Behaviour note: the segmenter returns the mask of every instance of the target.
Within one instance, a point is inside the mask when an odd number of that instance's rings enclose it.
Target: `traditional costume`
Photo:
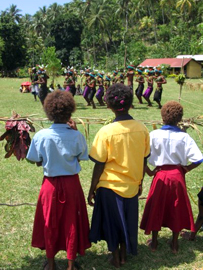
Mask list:
[[[96,107],[93,99],[96,92],[96,81],[94,72],[90,72],[92,73],[89,73],[90,77],[90,80],[88,82],[88,87],[90,88],[90,92],[89,93],[88,98],[93,109],[96,109]]]
[[[162,71],[160,69],[156,69],[155,72],[155,81],[157,84],[157,85],[154,95],[154,102],[155,100],[158,104],[160,109],[162,107],[161,105],[161,101],[162,93],[163,89],[162,84],[165,84],[166,83],[166,79],[165,78],[162,74]]]
[[[91,105],[89,100],[88,98],[90,91],[90,86],[89,88],[88,84],[91,78],[89,74],[90,71],[87,69],[86,68],[84,75],[85,81],[83,85],[84,87],[83,96],[87,103],[87,106],[90,106]]]
[[[116,69],[114,72],[113,70],[112,80],[112,84],[114,84],[118,82],[118,78],[117,74],[118,76],[118,72]]]
[[[37,100],[36,98],[39,92],[38,76],[36,69],[36,67],[33,67],[32,70],[32,74],[30,76],[32,83],[31,92],[34,96],[35,101]]]
[[[148,75],[147,76],[147,80],[146,78],[148,85],[148,86],[143,95],[143,96],[146,100],[148,102],[148,106],[152,106],[150,99],[149,99],[153,91],[153,79],[154,79],[153,75],[154,71],[152,70],[147,70]]]
[[[137,70],[138,74],[136,77],[136,82],[138,82],[138,86],[136,90],[135,89],[135,94],[138,99],[140,104],[144,103],[142,101],[142,96],[144,88],[144,76],[142,74],[143,70],[140,66]]]
[[[38,72],[38,77],[40,86],[38,94],[40,100],[42,104],[43,104],[46,97],[48,93],[47,81],[49,77],[46,73],[46,71],[45,71],[43,66],[41,67],[40,68]]]
[[[66,87],[65,91],[70,91],[73,96],[75,95],[76,91],[75,82],[75,78],[74,74],[72,70],[71,70],[67,72],[67,75],[65,81]]]
[[[97,80],[97,84],[99,87],[96,94],[96,97],[100,105],[100,106],[104,106],[105,105],[103,101],[104,91],[104,87],[103,82],[104,84],[103,75],[101,71],[99,74],[98,72]]]
[[[108,88],[110,87],[111,83],[111,79],[110,75],[106,75],[104,82],[105,93],[104,96],[104,101],[106,101],[106,97],[105,96]]]
[[[128,65],[127,68],[128,70],[126,74],[127,80],[127,84],[131,89],[133,92],[133,81],[135,73],[134,74],[135,67],[132,65]]]
[[[125,80],[125,75],[122,73],[121,73],[118,79],[118,83],[120,83],[124,84]]]

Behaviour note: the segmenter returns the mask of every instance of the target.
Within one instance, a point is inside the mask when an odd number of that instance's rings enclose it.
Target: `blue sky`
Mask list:
[[[66,3],[71,2],[71,0],[42,0],[44,1],[40,0],[0,0],[0,11],[3,11],[10,7],[13,4],[17,6],[17,8],[21,10],[21,14],[23,15],[27,13],[31,15],[32,15],[42,7],[44,6],[48,7],[55,2],[59,5],[62,5]]]

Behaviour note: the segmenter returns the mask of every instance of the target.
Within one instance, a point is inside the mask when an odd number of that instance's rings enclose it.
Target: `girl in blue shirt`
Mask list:
[[[40,130],[33,138],[27,155],[27,159],[43,167],[44,176],[38,200],[34,223],[32,242],[32,246],[46,251],[47,263],[43,269],[54,270],[55,266],[54,258],[58,251],[63,250],[67,251],[68,265],[67,270],[73,270],[77,269],[74,262],[77,253],[84,255],[86,249],[90,247],[88,238],[89,226],[85,201],[83,192],[80,183],[78,175],[81,169],[79,162],[81,160],[88,160],[88,154],[86,142],[84,137],[77,129],[75,124],[71,119],[71,115],[75,110],[75,101],[70,93],[57,90],[47,96],[44,103],[44,109],[50,121],[54,122],[50,128]]]

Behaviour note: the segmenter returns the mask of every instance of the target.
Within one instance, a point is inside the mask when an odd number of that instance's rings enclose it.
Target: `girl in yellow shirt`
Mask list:
[[[108,88],[106,95],[106,101],[107,105],[116,116],[114,122],[105,126],[100,129],[95,138],[89,156],[95,164],[92,177],[92,181],[88,197],[88,201],[89,205],[94,206],[90,236],[90,242],[96,242],[104,239],[107,242],[108,248],[112,253],[113,257],[111,263],[118,268],[126,262],[126,251],[136,256],[137,252],[138,209],[138,197],[142,189],[142,182],[145,170],[146,160],[150,152],[149,139],[149,134],[147,128],[141,123],[133,119],[128,113],[132,105],[133,97],[133,93],[130,88],[122,84],[115,84]]]

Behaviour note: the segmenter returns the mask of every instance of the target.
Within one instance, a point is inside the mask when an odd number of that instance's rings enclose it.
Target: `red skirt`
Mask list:
[[[34,223],[32,242],[32,246],[46,251],[47,258],[52,258],[56,255],[58,251],[63,250],[67,252],[67,257],[70,261],[76,259],[76,254],[85,255],[85,250],[91,246],[88,238],[89,234],[89,224],[84,196],[80,183],[78,175],[74,175],[72,176],[44,177],[38,200]]]
[[[161,170],[157,172],[152,182],[146,203],[140,227],[141,229],[145,230],[145,234],[149,234],[153,231],[160,231],[162,227],[166,227],[170,228],[174,232],[179,232],[184,229],[195,231],[195,229],[192,211],[189,199],[187,193],[185,181],[185,176],[183,171],[180,166],[166,165],[161,167]]]

